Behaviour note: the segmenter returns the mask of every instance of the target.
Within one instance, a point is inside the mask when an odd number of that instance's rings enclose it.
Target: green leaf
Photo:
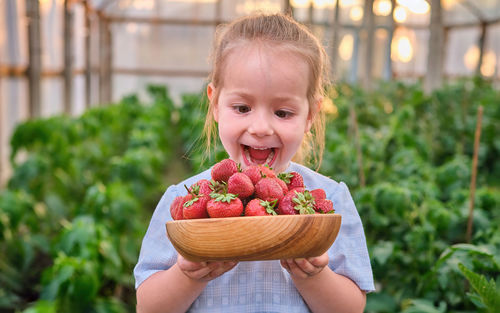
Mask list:
[[[22,312],[25,313],[56,313],[57,311],[57,305],[55,301],[42,300],[38,300],[31,306],[27,309]]]
[[[377,243],[373,249],[372,253],[373,257],[379,264],[384,265],[392,254],[393,254],[394,250],[394,243],[390,241],[384,241]]]
[[[500,311],[500,286],[496,286],[495,282],[492,278],[489,282],[485,276],[475,273],[466,267],[461,263],[459,263],[458,266],[463,275],[465,276],[471,285],[474,290],[479,296],[482,302],[487,308],[488,312],[495,313]]]
[[[395,298],[394,297],[384,292],[375,292],[367,295],[366,309],[364,310],[368,313],[375,312],[396,312],[398,306]]]
[[[447,308],[446,303],[442,302],[441,301],[438,307],[435,306],[432,301],[425,299],[412,299],[408,301],[409,305],[401,312],[404,313],[445,313]]]

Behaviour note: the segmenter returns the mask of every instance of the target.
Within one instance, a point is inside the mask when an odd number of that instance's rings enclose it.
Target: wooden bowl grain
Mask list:
[[[212,218],[171,221],[166,223],[167,235],[177,251],[188,260],[195,261],[221,261],[225,260],[238,261],[273,260],[277,259],[304,258],[322,255],[332,245],[336,238],[341,224],[341,214],[315,214],[313,215],[292,215]]]

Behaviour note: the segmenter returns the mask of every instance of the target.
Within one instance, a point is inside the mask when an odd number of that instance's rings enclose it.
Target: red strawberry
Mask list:
[[[332,201],[327,199],[318,199],[316,200],[315,201],[314,208],[316,212],[323,213],[333,213],[335,212]]]
[[[206,218],[208,217],[207,208],[207,204],[210,199],[210,197],[202,195],[200,196],[196,196],[192,194],[188,194],[186,197],[186,201],[183,205],[183,215],[184,219],[189,219]]]
[[[210,187],[213,192],[218,193],[227,193],[227,182],[221,181],[217,181],[211,180],[210,183]]]
[[[272,178],[276,180],[281,187],[283,191],[283,194],[286,194],[288,192],[288,188],[285,182],[282,180],[276,177],[274,178]]]
[[[212,187],[212,183],[208,180],[204,179],[201,179],[190,187],[188,191],[189,193],[193,193],[195,195],[204,195],[209,196],[213,191]]]
[[[213,165],[211,172],[211,176],[214,181],[222,181],[227,182],[230,177],[230,176],[239,171],[238,166],[236,162],[230,159],[225,159]]]
[[[310,192],[313,197],[316,201],[320,199],[326,199],[326,194],[324,190],[320,188],[312,190]]]
[[[267,201],[280,200],[284,195],[283,189],[277,181],[273,178],[266,178],[261,179],[255,186],[255,193],[257,197],[263,200]]]
[[[276,173],[274,172],[272,168],[271,168],[267,165],[259,165],[261,172],[264,177],[276,177]]]
[[[255,188],[250,178],[243,173],[239,172],[232,175],[229,179],[227,185],[227,189],[228,193],[236,194],[240,198],[246,198],[251,196],[255,192]]]
[[[288,191],[280,201],[279,204],[278,208],[276,210],[279,215],[294,215],[299,213],[294,209],[293,198],[296,196],[295,191]]]
[[[277,200],[271,201],[273,202],[266,201],[256,198],[254,198],[246,205],[244,213],[245,216],[258,216],[273,215],[277,215],[277,214],[274,208],[275,208],[277,201]]]
[[[276,177],[276,175],[273,170],[266,166],[262,165],[251,165],[244,169],[242,172],[248,176],[251,180],[254,185],[261,179],[265,177]]]
[[[278,174],[278,177],[284,181],[287,185],[288,189],[291,190],[298,187],[304,187],[303,177],[298,173],[296,172],[291,172],[289,173],[282,173]]]
[[[183,205],[185,201],[185,196],[177,196],[173,201],[171,204],[170,209],[171,215],[174,220],[182,220],[183,218]]]
[[[300,188],[296,188],[293,190],[288,192],[283,198],[280,202],[277,210],[278,214],[286,214],[290,215],[297,214],[315,214],[314,205],[314,200],[311,195],[309,191],[305,190],[301,190]]]
[[[211,218],[234,217],[241,216],[244,210],[243,205],[240,199],[235,195],[230,193],[226,194],[218,194],[214,193],[211,195],[212,199],[207,203],[207,210],[208,214]]]

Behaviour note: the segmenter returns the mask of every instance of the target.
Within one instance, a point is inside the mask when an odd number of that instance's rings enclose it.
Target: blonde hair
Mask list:
[[[206,145],[206,155],[210,155],[211,145],[217,142],[217,127],[213,116],[214,106],[217,104],[220,90],[224,83],[223,76],[228,57],[233,48],[243,43],[250,43],[254,42],[275,44],[303,58],[309,66],[310,72],[309,85],[307,89],[307,96],[309,104],[309,111],[313,118],[311,131],[305,134],[303,141],[293,160],[299,163],[311,163],[319,169],[322,159],[324,148],[325,118],[320,102],[325,96],[324,88],[326,84],[329,71],[329,62],[325,51],[322,45],[314,35],[305,27],[286,15],[277,13],[272,15],[264,14],[258,14],[242,17],[229,24],[221,25],[217,28],[211,57],[212,69],[208,80],[213,84],[215,91],[211,103],[208,103],[208,110],[203,133]]]

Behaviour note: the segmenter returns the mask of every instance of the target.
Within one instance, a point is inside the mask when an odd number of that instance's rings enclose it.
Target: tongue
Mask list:
[[[252,159],[261,160],[266,160],[269,155],[272,151],[272,149],[266,149],[262,150],[258,149],[249,148],[249,153]]]

